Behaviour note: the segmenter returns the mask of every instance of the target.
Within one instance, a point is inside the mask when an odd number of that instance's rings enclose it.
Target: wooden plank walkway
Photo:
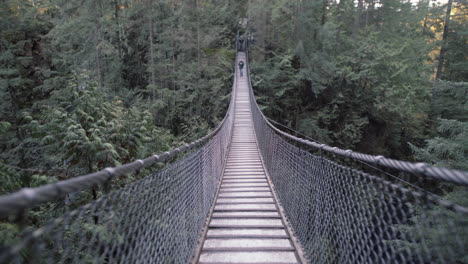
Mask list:
[[[244,77],[238,76],[234,128],[232,141],[220,188],[199,258],[199,263],[295,263],[301,263],[299,256],[286,226],[279,207],[273,194],[270,182],[267,178],[257,145],[250,108],[248,87],[246,75],[244,68]],[[245,54],[239,53],[238,57],[245,62]]]

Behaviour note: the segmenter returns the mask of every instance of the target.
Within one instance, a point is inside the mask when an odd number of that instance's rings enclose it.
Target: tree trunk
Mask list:
[[[447,6],[447,8],[445,20],[441,46],[438,64],[436,75],[436,80],[438,80],[441,78],[443,67],[445,54],[447,50],[447,40],[449,28],[451,10],[452,8],[452,4],[453,0],[449,0]]]
[[[323,26],[325,24],[326,20],[326,12],[328,4],[327,1],[329,0],[323,0],[322,10],[321,25]],[[359,0],[361,1],[363,0]]]
[[[353,36],[355,36],[355,35],[361,26],[361,19],[363,8],[363,0],[358,0],[358,5],[356,14],[355,18],[354,25],[352,32]]]
[[[173,34],[172,39],[172,47],[173,51],[172,54],[172,68],[171,81],[173,90],[172,93],[173,104],[170,111],[171,111],[170,115],[171,117],[169,121],[170,121],[170,127],[172,131],[175,131],[176,127],[174,121],[177,109],[177,84],[175,79],[176,75],[177,64],[177,60],[175,52],[176,52],[176,47],[175,38]]]
[[[322,5],[322,11],[320,24],[322,29],[323,29],[323,27],[326,22],[326,15],[328,3],[327,1],[329,0],[323,0]],[[318,42],[318,46],[319,50],[323,51],[324,45],[323,46],[323,41],[319,40]],[[314,40],[316,40],[318,36],[318,29],[316,29],[314,33]]]
[[[98,45],[96,47],[96,61],[97,71],[99,83],[99,88],[102,89],[103,89],[104,85],[104,79],[103,75],[104,75],[102,67],[101,56],[101,51]],[[99,28],[98,39],[98,44],[101,40],[101,27]]]
[[[368,24],[373,22],[374,20],[375,0],[371,0],[370,1],[367,8],[366,15],[366,28]],[[370,23],[369,21],[370,19]]]
[[[99,85],[99,88],[102,89],[104,88],[105,77],[105,65],[103,65],[101,49],[101,43],[103,40],[103,27],[102,22],[101,23],[98,19],[98,30],[97,39],[95,47],[96,54],[96,62]],[[98,6],[99,12],[99,17],[102,17],[102,6]]]
[[[195,10],[196,14],[197,32],[197,55],[198,65],[200,68],[201,64],[200,64],[201,62],[200,45],[200,20],[199,9],[198,0],[195,0]]]
[[[150,49],[150,62],[151,78],[152,96],[152,100],[155,100],[156,95],[155,84],[156,84],[155,75],[154,55],[154,51],[153,28],[153,22],[151,16],[149,19],[149,29]]]
[[[114,0],[114,14],[116,22],[117,28],[116,32],[117,36],[117,46],[119,57],[121,60],[122,58],[122,35],[120,29],[119,9],[119,4],[118,0]]]

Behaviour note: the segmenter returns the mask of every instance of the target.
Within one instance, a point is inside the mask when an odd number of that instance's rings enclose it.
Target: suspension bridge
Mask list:
[[[88,203],[72,206],[59,215],[51,215],[48,223],[37,229],[25,229],[0,247],[0,263],[462,263],[468,260],[468,209],[441,198],[393,175],[411,175],[416,179],[446,184],[452,188],[465,188],[468,183],[467,172],[402,161],[345,150],[297,137],[275,127],[262,113],[256,102],[251,83],[247,52],[237,52],[235,66],[242,59],[246,67],[242,77],[236,66],[230,104],[224,119],[210,134],[191,143],[158,155],[113,168],[32,189],[23,189],[16,193],[0,197],[0,216],[3,220],[16,221],[20,230],[26,214],[39,206],[47,207],[53,202],[62,201],[69,195],[99,190],[100,196]],[[149,170],[149,175],[123,186],[111,186],[118,177]],[[165,164],[162,169],[154,169],[155,165]]]

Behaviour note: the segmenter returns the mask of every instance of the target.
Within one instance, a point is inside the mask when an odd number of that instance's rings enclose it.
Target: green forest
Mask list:
[[[156,154],[192,141],[205,135],[221,121],[228,107],[232,85],[237,31],[254,37],[250,47],[251,77],[257,100],[268,117],[319,141],[333,146],[386,157],[417,162],[421,161],[443,167],[468,170],[468,4],[466,0],[449,0],[444,2],[393,0],[237,0],[157,0],[3,0],[0,8],[0,194],[10,193],[24,187],[33,187],[74,177]],[[467,192],[443,185],[436,192],[467,206]],[[39,224],[45,217],[37,213],[30,216],[31,224]],[[239,24],[240,18],[246,18],[246,25]],[[2,222],[2,229],[14,228]]]

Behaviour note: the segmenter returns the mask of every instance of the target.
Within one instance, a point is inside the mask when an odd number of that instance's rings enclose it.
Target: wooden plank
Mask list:
[[[239,219],[212,219],[212,220],[209,226],[211,227],[234,228],[243,228],[247,227],[264,228],[274,228],[283,227],[283,223],[282,223],[281,219],[269,219],[259,218],[257,219],[241,218]]]
[[[279,238],[270,238],[264,239],[256,238],[258,239],[234,238],[211,238],[206,240],[204,245],[203,250],[217,250],[215,251],[224,250],[246,250],[250,251],[267,250],[285,250],[285,251],[294,249],[290,243],[289,239]]]
[[[249,263],[262,264],[270,263],[271,264],[294,264],[298,263],[297,259],[294,252],[286,251],[262,251],[250,252],[246,251],[236,252],[212,252],[208,251],[202,253],[200,257],[200,263],[208,263],[245,264]]]

